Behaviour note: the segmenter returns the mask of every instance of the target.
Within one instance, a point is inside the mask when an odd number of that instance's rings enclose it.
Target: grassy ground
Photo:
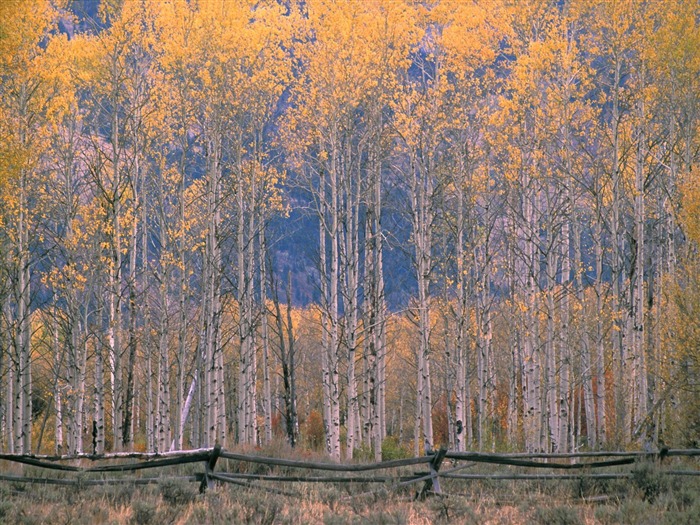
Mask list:
[[[700,524],[700,478],[675,478],[662,475],[655,465],[642,463],[634,467],[633,478],[620,480],[523,481],[482,481],[442,480],[443,496],[432,496],[422,501],[414,499],[419,485],[399,487],[395,485],[357,484],[351,485],[306,484],[266,485],[292,493],[278,494],[259,489],[225,484],[203,495],[198,494],[198,484],[165,480],[149,486],[122,485],[98,487],[69,487],[0,482],[0,523],[25,524],[209,524],[225,523],[246,524],[321,524],[334,525],[355,524],[528,523],[551,524]],[[474,466],[469,472],[488,471],[491,467]],[[192,465],[178,473],[193,473],[198,466]],[[34,476],[39,473],[29,468],[22,473]],[[236,467],[223,463],[221,469]]]

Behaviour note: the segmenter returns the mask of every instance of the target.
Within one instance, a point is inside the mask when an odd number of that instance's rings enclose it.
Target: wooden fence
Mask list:
[[[284,490],[271,485],[287,483],[382,483],[397,487],[424,483],[416,495],[423,497],[430,493],[441,493],[440,479],[469,480],[532,480],[607,479],[629,478],[633,476],[633,469],[610,471],[612,467],[630,466],[641,461],[656,461],[659,465],[659,471],[668,476],[700,476],[699,468],[681,470],[669,468],[667,459],[675,456],[700,457],[700,449],[666,449],[654,454],[639,452],[587,452],[563,454],[501,454],[447,451],[445,447],[421,457],[394,460],[368,464],[346,464],[304,461],[235,453],[223,450],[218,445],[213,448],[159,454],[137,453],[118,453],[96,456],[92,455],[58,456],[0,454],[0,462],[10,462],[61,473],[66,477],[32,477],[10,474],[0,468],[0,481],[28,483],[82,486],[159,483],[167,480],[199,483],[201,493],[213,487],[215,482],[230,483],[287,494]],[[144,477],[137,476],[111,477],[118,473],[129,473],[149,469],[160,469],[187,464],[200,464],[204,469],[191,475]],[[470,474],[461,471],[480,463],[519,468],[517,472],[476,473]],[[426,470],[406,474],[406,467],[413,467],[424,464]],[[225,470],[215,470],[220,459],[227,460]],[[95,464],[91,466],[75,465],[87,461]],[[536,473],[520,472],[524,469],[537,469]],[[449,460],[450,468],[444,468],[445,460]]]

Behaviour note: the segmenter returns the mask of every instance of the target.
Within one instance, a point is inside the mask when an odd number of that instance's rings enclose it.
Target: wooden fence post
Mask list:
[[[439,450],[435,453],[429,465],[430,469],[430,479],[426,480],[422,489],[418,496],[421,500],[425,498],[430,491],[437,494],[441,494],[441,491],[438,472],[447,452],[447,447],[441,446]]]
[[[204,493],[208,489],[214,489],[214,480],[209,476],[214,470],[217,461],[221,453],[221,445],[217,443],[213,449],[208,460],[205,464],[205,472],[203,476],[202,481],[200,485],[200,493]]]

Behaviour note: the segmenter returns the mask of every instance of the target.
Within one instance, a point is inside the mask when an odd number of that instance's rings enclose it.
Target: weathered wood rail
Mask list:
[[[213,448],[159,454],[137,453],[121,453],[98,455],[57,456],[0,454],[0,481],[56,485],[91,486],[123,484],[149,484],[172,480],[200,483],[200,493],[212,488],[216,482],[255,487],[285,494],[285,491],[271,487],[269,483],[326,483],[391,484],[397,487],[423,482],[423,486],[416,496],[425,497],[428,493],[441,493],[440,478],[458,480],[533,480],[608,479],[628,478],[633,476],[633,471],[595,472],[591,470],[632,465],[640,461],[655,461],[662,465],[665,459],[676,456],[689,457],[700,457],[700,449],[666,449],[654,454],[643,452],[588,452],[561,454],[543,453],[528,454],[524,453],[499,454],[449,451],[443,448],[418,457],[367,464],[349,464],[317,462],[250,455],[226,451],[217,445]],[[146,477],[129,476],[119,477],[103,477],[109,474],[143,471],[187,464],[203,464],[203,471],[190,475]],[[4,461],[55,472],[59,471],[74,476],[69,478],[27,476],[9,473],[1,468]],[[469,474],[459,472],[478,463],[529,469],[547,469],[543,473],[503,472]],[[671,476],[700,476],[700,469],[680,469],[660,468],[661,473]],[[128,462],[113,464],[97,464],[86,466],[64,463],[124,461]],[[406,473],[405,468],[425,464],[428,471]],[[247,465],[265,466],[264,472],[246,472]],[[227,460],[227,470],[215,470],[219,459]],[[451,468],[441,471],[446,459],[452,462]],[[288,473],[290,469],[305,471],[297,474]],[[104,476],[96,478],[88,476],[97,474]],[[232,461],[234,469],[228,470]]]

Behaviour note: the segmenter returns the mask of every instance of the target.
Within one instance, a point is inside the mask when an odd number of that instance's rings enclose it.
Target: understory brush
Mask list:
[[[544,525],[613,524],[656,524],[681,525],[695,523],[700,515],[700,480],[696,477],[674,477],[664,474],[657,464],[640,462],[613,479],[583,475],[567,480],[441,479],[442,494],[432,494],[423,499],[416,497],[424,483],[402,483],[397,477],[416,474],[414,466],[385,474],[391,477],[383,482],[340,483],[276,482],[247,478],[219,485],[203,494],[199,491],[200,483],[184,478],[201,471],[201,465],[188,465],[169,470],[161,480],[141,485],[131,483],[91,486],[99,476],[80,474],[81,483],[71,486],[20,483],[16,481],[0,483],[0,523],[35,524],[113,524],[117,525],[229,523],[246,524],[388,524],[419,525],[461,523],[532,523]],[[216,472],[286,475],[310,475],[292,467],[252,467],[231,460],[218,463]],[[462,464],[461,472],[494,473],[495,467]],[[293,457],[291,450],[257,451],[261,455]],[[304,458],[320,461],[324,458]],[[111,481],[120,476],[110,475]]]

